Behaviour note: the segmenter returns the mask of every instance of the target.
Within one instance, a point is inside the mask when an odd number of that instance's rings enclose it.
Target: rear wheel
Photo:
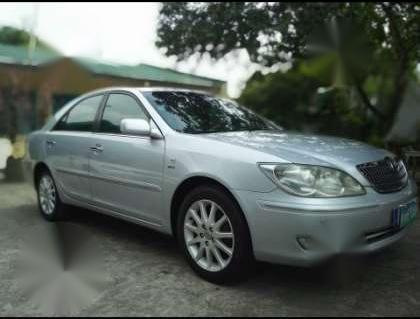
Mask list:
[[[189,263],[195,272],[206,280],[216,283],[228,283],[237,281],[245,277],[253,262],[251,242],[247,224],[239,207],[223,189],[215,186],[201,186],[189,193],[182,203],[178,217],[178,237],[179,243]]]
[[[62,219],[65,215],[65,206],[60,200],[54,180],[50,173],[46,169],[40,173],[37,179],[37,188],[38,206],[42,216],[46,219],[50,221],[54,221]]]

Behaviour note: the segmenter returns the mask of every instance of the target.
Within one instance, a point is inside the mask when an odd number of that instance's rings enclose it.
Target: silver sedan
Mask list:
[[[288,132],[232,101],[196,91],[152,88],[110,88],[89,93],[70,102],[51,118],[42,129],[30,134],[28,162],[38,195],[40,211],[47,220],[54,221],[63,218],[72,205],[79,206],[127,220],[175,236],[193,270],[207,280],[219,283],[243,278],[255,260],[302,266],[307,266],[322,262],[338,254],[367,253],[381,249],[399,240],[405,235],[416,215],[417,206],[416,187],[408,175],[404,163],[389,152],[353,140]]]

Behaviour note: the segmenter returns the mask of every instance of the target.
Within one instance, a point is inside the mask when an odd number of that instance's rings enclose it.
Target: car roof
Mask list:
[[[178,88],[172,87],[140,87],[136,89],[140,90],[142,92],[164,91],[168,91],[185,92],[194,92],[199,93],[210,94],[207,92],[195,89]]]
[[[187,92],[203,94],[207,95],[211,95],[212,94],[208,92],[195,89],[178,88],[174,87],[120,87],[117,86],[113,87],[108,87],[99,89],[89,92],[85,93],[87,94],[104,93],[106,92],[118,90],[127,91],[134,92],[132,91],[149,92],[155,92],[159,91],[159,92],[163,91],[170,92]]]

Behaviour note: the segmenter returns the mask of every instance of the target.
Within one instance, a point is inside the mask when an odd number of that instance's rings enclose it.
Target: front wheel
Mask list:
[[[178,237],[179,243],[189,263],[195,272],[208,281],[221,284],[237,281],[244,278],[253,262],[251,242],[247,224],[239,207],[229,195],[221,188],[214,186],[200,186],[187,195],[181,206],[178,218]]]

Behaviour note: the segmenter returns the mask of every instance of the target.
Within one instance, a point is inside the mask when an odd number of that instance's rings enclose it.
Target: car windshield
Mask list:
[[[276,130],[281,129],[274,124],[266,120],[247,109],[239,106],[234,102],[230,100],[216,97],[201,93],[177,91],[155,91],[151,92],[143,92],[144,95],[160,115],[172,129],[180,132],[193,134],[238,131],[271,130]]]

